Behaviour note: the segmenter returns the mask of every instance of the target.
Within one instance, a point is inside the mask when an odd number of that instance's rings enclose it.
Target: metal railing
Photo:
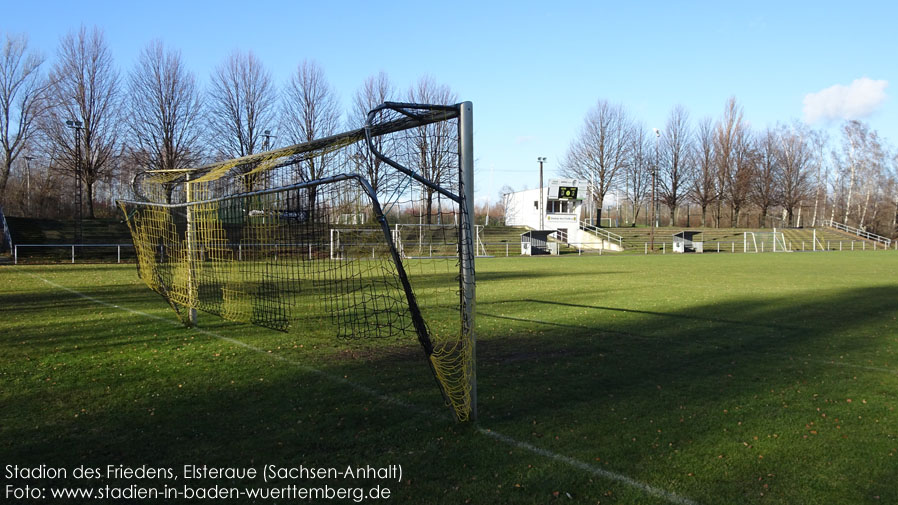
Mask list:
[[[579,221],[579,229],[592,233],[600,238],[605,239],[610,244],[616,244],[622,250],[624,249],[622,243],[622,236],[598,227]]]
[[[833,220],[824,220],[824,224],[840,231],[858,236],[865,239],[883,244],[887,247],[891,245],[892,241],[891,239],[857,228],[849,226],[845,224],[836,222]]]
[[[18,264],[19,258],[19,248],[43,248],[47,249],[60,248],[69,248],[71,252],[70,256],[72,265],[76,259],[76,249],[97,248],[116,248],[116,263],[121,263],[122,257],[122,248],[133,248],[133,244],[13,244],[13,256],[14,264]]]

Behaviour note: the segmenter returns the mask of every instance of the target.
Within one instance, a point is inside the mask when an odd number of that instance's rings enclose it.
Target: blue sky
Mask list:
[[[255,51],[279,83],[285,82],[303,58],[320,62],[346,107],[365,78],[382,70],[403,90],[424,74],[452,87],[460,99],[474,102],[477,198],[494,200],[504,183],[518,189],[538,186],[537,156],[547,156],[547,175],[552,177],[588,111],[600,98],[621,104],[648,129],[662,127],[673,105],[683,104],[693,119],[719,116],[728,97],[735,96],[744,109],[746,119],[757,129],[781,122],[816,118],[812,126],[836,133],[841,117],[862,118],[891,142],[898,142],[898,107],[891,95],[897,92],[898,8],[894,2],[614,2],[360,2],[229,2],[173,1],[132,2],[31,2],[2,0],[0,31],[29,34],[31,46],[53,58],[60,36],[82,24],[102,27],[122,73],[129,71],[139,51],[154,38],[182,51],[185,60],[204,84],[213,68],[235,49]],[[817,93],[810,101],[815,110],[804,111],[806,96]]]

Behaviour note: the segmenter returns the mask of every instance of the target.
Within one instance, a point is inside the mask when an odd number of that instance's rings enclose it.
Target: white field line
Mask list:
[[[612,472],[570,457],[537,447],[482,427],[477,430],[483,434],[512,446],[561,462],[599,477],[618,482],[641,490],[650,495],[667,500],[669,502],[684,505],[697,505],[697,503],[689,499],[649,485],[620,474]]]
[[[698,505],[698,503],[689,499],[639,481],[618,473],[603,469],[591,464],[523,442],[489,429],[478,427],[477,432],[509,445],[557,461],[599,477],[614,481],[640,490],[648,494],[678,505]],[[416,412],[431,415],[435,414],[432,410],[411,404],[364,386],[306,365],[232,338],[198,328],[190,328],[193,331],[222,340],[297,367],[304,371],[317,375],[390,403],[395,404]],[[100,305],[116,309],[147,318],[166,322],[176,326],[181,326],[176,321],[105,301],[85,294],[71,288],[59,284],[29,272],[22,272],[51,286]]]

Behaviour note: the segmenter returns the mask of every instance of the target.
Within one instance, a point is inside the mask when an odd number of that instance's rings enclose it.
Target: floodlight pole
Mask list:
[[[263,145],[263,151],[267,151],[271,149],[270,144],[270,140],[273,136],[272,134],[271,136],[271,131],[267,129],[263,131],[263,136],[265,139],[265,141]]]
[[[652,179],[651,202],[651,213],[650,244],[650,250],[654,251],[654,242],[656,222],[656,181],[659,159],[659,151],[658,144],[660,137],[660,132],[657,128],[653,128],[656,138],[656,159],[652,169]]]
[[[543,230],[545,229],[544,221],[545,209],[545,205],[543,177],[543,165],[546,160],[546,157],[538,157],[538,160],[540,168],[540,180],[539,199],[540,229]]]

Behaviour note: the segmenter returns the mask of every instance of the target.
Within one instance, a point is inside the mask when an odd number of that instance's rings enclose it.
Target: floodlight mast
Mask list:
[[[650,251],[654,251],[654,244],[656,221],[656,182],[659,159],[659,149],[658,144],[660,137],[660,132],[658,128],[653,128],[656,138],[655,147],[656,153],[656,159],[651,171],[652,175],[651,206]]]
[[[537,159],[539,163],[540,169],[540,180],[539,199],[540,229],[543,230],[545,229],[544,219],[545,213],[545,203],[543,177],[543,165],[547,158],[545,157],[538,157]]]

